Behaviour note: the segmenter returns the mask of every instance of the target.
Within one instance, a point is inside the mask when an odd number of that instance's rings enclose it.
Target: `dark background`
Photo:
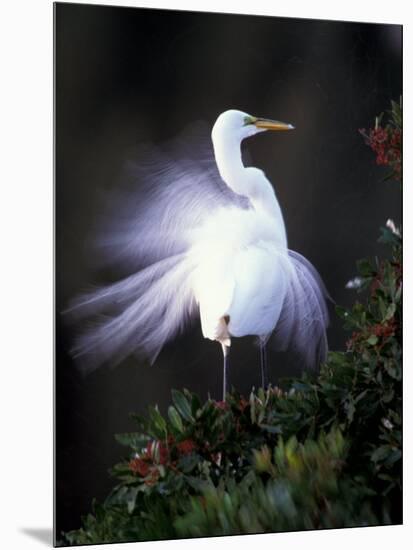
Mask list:
[[[290,247],[305,255],[318,268],[335,302],[350,306],[355,292],[345,289],[345,283],[354,276],[356,259],[383,253],[377,243],[378,229],[390,217],[400,222],[401,210],[400,195],[394,182],[379,183],[384,175],[357,130],[372,124],[375,115],[388,108],[390,99],[398,99],[401,89],[401,26],[379,25],[67,4],[56,4],[56,18],[56,460],[56,533],[79,527],[81,515],[89,511],[93,496],[102,499],[113,484],[106,471],[126,453],[114,440],[114,434],[133,429],[128,413],[144,411],[148,404],[158,403],[163,412],[170,401],[170,389],[186,387],[205,397],[221,398],[222,371],[220,346],[202,338],[199,326],[164,350],[152,368],[129,359],[115,369],[101,369],[84,378],[75,368],[68,352],[75,331],[82,327],[69,326],[61,314],[69,300],[90,284],[116,280],[117,272],[97,269],[87,243],[100,212],[100,194],[114,186],[130,151],[142,141],[160,142],[173,137],[194,120],[204,119],[212,126],[218,114],[230,107],[295,124],[295,132],[257,136],[246,144],[254,165],[263,168],[275,187],[285,217]],[[258,350],[249,338],[234,341],[232,349],[232,383],[245,394],[259,382]],[[299,372],[299,366],[283,355],[270,353],[271,380]],[[347,338],[333,312],[329,338],[331,349],[342,349]]]

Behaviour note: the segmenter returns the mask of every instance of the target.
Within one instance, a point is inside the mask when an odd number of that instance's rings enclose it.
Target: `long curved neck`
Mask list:
[[[214,150],[217,166],[220,174],[225,183],[235,192],[239,194],[248,196],[248,190],[244,180],[244,174],[245,168],[242,161],[240,142],[236,137],[227,137],[224,139],[214,136],[213,141]]]
[[[283,217],[281,210],[273,188],[263,173],[256,169],[252,168],[247,168],[243,165],[241,151],[241,140],[236,136],[218,134],[213,136],[213,143],[216,162],[220,174],[225,183],[236,193],[248,197],[254,208],[259,211],[262,211],[276,220],[283,228],[285,233]]]

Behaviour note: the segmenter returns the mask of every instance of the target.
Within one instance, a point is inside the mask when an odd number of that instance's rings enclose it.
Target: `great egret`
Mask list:
[[[139,161],[129,167],[133,180],[140,184],[116,200],[116,210],[121,223],[106,220],[106,230],[101,241],[113,263],[125,263],[136,272],[118,282],[82,295],[71,304],[70,311],[83,316],[109,311],[111,315],[102,319],[79,337],[73,351],[91,369],[105,362],[117,363],[132,353],[147,357],[153,363],[164,344],[183,330],[190,319],[199,316],[204,337],[218,342],[222,347],[224,359],[223,382],[224,400],[228,387],[228,362],[232,337],[257,335],[261,349],[261,372],[263,386],[267,384],[265,345],[270,335],[278,349],[294,348],[300,352],[306,365],[312,366],[323,360],[327,351],[326,329],[328,322],[324,285],[314,267],[298,253],[288,250],[286,232],[281,210],[272,186],[263,172],[257,168],[244,166],[241,154],[241,143],[243,139],[265,131],[289,131],[293,125],[253,116],[237,110],[229,110],[219,115],[212,129],[213,154],[207,142],[200,147],[190,138],[181,138],[167,152],[150,148],[141,153]]]

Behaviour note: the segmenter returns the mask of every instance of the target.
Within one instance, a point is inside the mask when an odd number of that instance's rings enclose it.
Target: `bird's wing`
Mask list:
[[[328,293],[320,276],[312,264],[299,253],[288,250],[288,265],[285,266],[288,271],[286,292],[280,316],[276,327],[269,340],[279,351],[294,350],[299,353],[307,367],[315,367],[325,360],[328,348],[327,343],[326,330],[329,323],[329,319],[326,301],[329,297]]]
[[[101,226],[97,232],[96,243],[105,261],[133,269],[142,267],[171,256],[187,251],[193,242],[193,230],[201,224],[219,207],[230,207],[249,208],[249,202],[247,198],[236,194],[227,187],[220,177],[215,162],[209,129],[204,123],[198,122],[189,127],[179,136],[162,147],[147,145],[140,148],[133,161],[128,163],[123,173],[120,184],[108,197],[109,208],[104,210]]]

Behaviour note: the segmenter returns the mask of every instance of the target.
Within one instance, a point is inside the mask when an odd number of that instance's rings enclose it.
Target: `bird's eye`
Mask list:
[[[244,126],[254,124],[256,122],[257,118],[253,116],[245,116],[244,119]]]

